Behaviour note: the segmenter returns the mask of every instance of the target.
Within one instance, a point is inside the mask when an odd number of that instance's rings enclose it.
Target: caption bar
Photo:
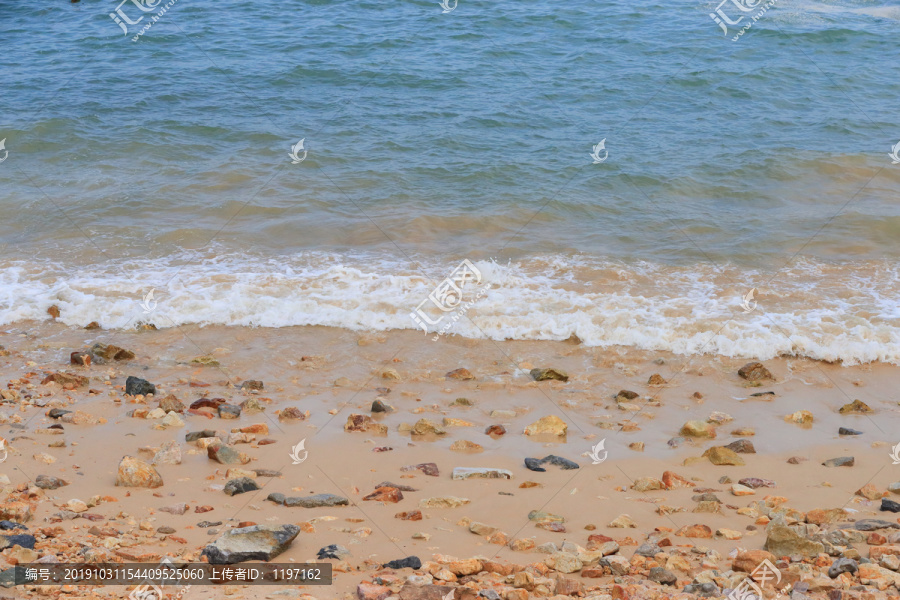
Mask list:
[[[169,585],[213,585],[227,583],[278,585],[289,583],[296,585],[332,585],[332,563],[254,563],[242,566],[217,565],[202,563],[177,565],[173,563],[151,566],[142,563],[102,565],[78,563],[73,564],[60,563],[38,566],[15,566],[15,585],[131,585],[138,584],[164,586]]]

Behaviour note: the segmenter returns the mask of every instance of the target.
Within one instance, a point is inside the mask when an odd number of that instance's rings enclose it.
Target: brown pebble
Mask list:
[[[214,507],[207,505],[203,505],[205,506],[199,506],[195,507],[194,512],[197,513],[202,513],[209,512],[214,510]]]
[[[57,319],[60,315],[60,309],[55,305],[53,305],[48,308],[46,312],[54,319]]]
[[[267,438],[259,441],[258,444],[260,446],[272,444],[276,443],[276,440],[275,440]]]

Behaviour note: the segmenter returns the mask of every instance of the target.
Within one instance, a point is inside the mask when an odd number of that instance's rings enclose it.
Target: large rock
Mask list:
[[[559,436],[565,436],[567,432],[567,424],[561,419],[554,415],[549,415],[538,420],[525,428],[525,435],[532,435],[547,434]]]
[[[738,375],[742,378],[749,381],[756,381],[768,379],[770,380],[774,379],[770,371],[760,362],[750,362],[741,367],[738,372]]]
[[[233,564],[246,561],[257,560],[269,561],[286,550],[302,529],[298,526],[289,524],[278,526],[258,525],[230,530],[205,547],[201,555],[207,557],[209,564]]]
[[[814,558],[825,551],[824,545],[801,536],[796,530],[788,526],[781,521],[775,520],[770,523],[767,528],[767,538],[765,544],[765,549],[777,556],[784,556],[799,555],[809,558]]]
[[[124,456],[119,463],[115,486],[156,488],[163,486],[163,479],[153,466],[147,463],[130,456]]]

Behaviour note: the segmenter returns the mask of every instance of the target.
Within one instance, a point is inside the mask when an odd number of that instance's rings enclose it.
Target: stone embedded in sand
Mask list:
[[[387,426],[382,424],[375,423],[369,415],[351,414],[348,419],[343,429],[348,432],[370,432],[387,434]]]
[[[422,463],[415,465],[408,465],[401,468],[401,471],[408,472],[408,471],[417,470],[428,476],[439,477],[439,471],[438,466],[434,463]]]
[[[636,524],[630,516],[626,514],[622,514],[608,524],[608,527],[613,528],[635,528],[638,526]]]
[[[401,378],[399,373],[395,369],[391,368],[388,368],[382,371],[381,375],[382,379],[395,380],[399,381]]]
[[[189,507],[188,503],[181,503],[173,505],[162,507],[157,510],[168,513],[176,515],[182,515],[186,513]]]
[[[62,372],[57,372],[47,375],[41,382],[42,386],[51,383],[56,383],[67,389],[73,389],[86,386],[89,384],[89,378],[84,376]]]
[[[650,376],[648,381],[648,385],[653,386],[664,386],[667,382],[661,375],[657,373]]]
[[[212,430],[204,430],[196,432],[188,432],[185,436],[185,442],[191,442],[206,438],[213,438],[217,437],[216,432]]]
[[[745,464],[742,458],[734,451],[724,446],[715,446],[706,450],[702,456],[708,458],[712,464],[716,465],[741,466]]]
[[[753,444],[750,440],[744,439],[739,439],[726,445],[725,447],[737,453],[756,453],[755,448]]]
[[[821,553],[826,552],[823,544],[805,538],[793,528],[786,525],[783,521],[773,520],[767,527],[767,537],[764,548],[777,556],[789,556],[797,554],[809,558],[815,558]]]
[[[633,482],[631,488],[639,492],[651,491],[665,489],[665,484],[660,480],[650,477],[640,477]]]
[[[763,487],[768,487],[772,488],[776,487],[776,481],[764,479],[760,478],[750,477],[748,478],[743,478],[738,481],[739,484],[749,487],[753,489],[757,489]]]
[[[742,539],[743,535],[741,532],[734,530],[726,528],[718,528],[715,533],[715,538],[719,539],[723,539],[733,541]]]
[[[224,488],[224,493],[229,496],[234,496],[243,493],[260,489],[254,480],[248,477],[241,477],[227,481]]]
[[[309,416],[308,411],[304,412],[296,407],[288,407],[277,412],[280,421],[297,420],[304,420]],[[387,427],[382,425],[384,431],[386,434]]]
[[[183,413],[185,409],[185,405],[174,395],[171,394],[159,400],[159,408],[168,413],[170,412]]]
[[[483,523],[473,521],[473,522],[469,524],[469,531],[474,534],[482,536],[487,536],[491,535],[497,531],[497,528],[488,525]]]
[[[713,425],[704,421],[698,420],[692,420],[686,422],[682,427],[679,433],[682,436],[696,438],[701,438],[714,439],[716,436],[716,431]]]
[[[253,414],[265,411],[266,407],[257,397],[252,397],[247,399],[240,403],[240,407],[244,414]]]
[[[766,379],[773,380],[774,378],[769,370],[760,362],[750,362],[741,367],[738,372],[738,375],[742,378],[749,381],[758,381]]]
[[[368,495],[363,498],[364,501],[378,501],[383,502],[396,503],[403,499],[403,495],[400,489],[393,487],[378,487],[374,492]]]
[[[472,423],[461,419],[449,417],[444,417],[442,421],[443,426],[448,427],[470,427],[474,425]]]
[[[662,567],[651,567],[648,577],[649,580],[663,585],[668,585],[672,586],[676,584],[677,580],[676,574]]]
[[[776,556],[769,552],[764,550],[747,550],[738,552],[732,563],[732,570],[736,572],[741,572],[750,573],[766,560],[775,565],[776,560]]]
[[[444,376],[449,379],[464,380],[474,380],[475,376],[467,369],[463,368],[459,368],[449,372]]]
[[[231,447],[221,443],[210,445],[207,449],[207,454],[209,459],[214,460],[222,464],[245,464],[250,462],[250,457],[238,451]]]
[[[626,402],[638,398],[639,394],[635,392],[628,390],[620,390],[616,396],[616,402]]]
[[[229,530],[219,537],[211,544],[206,546],[200,556],[205,556],[210,564],[233,564],[253,560],[259,560],[268,561],[285,551],[300,532],[300,527],[290,524],[278,526],[260,525]]]
[[[735,419],[730,415],[720,411],[713,411],[707,419],[707,422],[719,425],[733,421]]]
[[[576,554],[565,552],[555,552],[549,556],[544,560],[544,564],[558,572],[567,574],[582,570],[583,564]]]
[[[85,352],[75,351],[70,353],[70,362],[72,365],[87,366],[91,365],[92,358],[90,354]]]
[[[370,412],[375,413],[383,413],[392,412],[393,408],[383,402],[380,398],[376,398],[371,405]]]
[[[236,419],[240,418],[241,413],[241,409],[239,406],[225,403],[218,405],[217,409],[219,418],[226,419]]]
[[[430,434],[437,435],[443,435],[447,433],[441,426],[427,418],[422,418],[416,423],[412,429],[412,434],[417,435],[426,435]]]
[[[695,486],[685,478],[671,471],[665,471],[662,476],[662,482],[668,490],[679,488],[691,488]]]
[[[466,440],[459,440],[451,444],[450,450],[455,451],[462,452],[479,453],[484,451],[484,447],[479,444]]]
[[[124,456],[119,463],[115,486],[156,488],[163,486],[163,481],[161,477],[154,467],[147,463],[130,456]]]
[[[172,465],[181,464],[182,460],[182,453],[180,445],[173,440],[171,440],[163,444],[159,451],[156,452],[150,464],[168,464]]]
[[[861,488],[856,491],[854,494],[870,500],[875,500],[879,499],[883,496],[883,492],[873,484],[870,483],[865,485]]]
[[[241,390],[252,391],[264,391],[264,385],[263,381],[259,380],[246,380],[241,383],[239,387]]]
[[[101,364],[105,361],[110,360],[121,361],[132,360],[136,357],[133,352],[114,345],[107,345],[100,343],[96,343],[90,348],[89,352],[95,359],[100,358],[96,361]]]
[[[186,424],[176,412],[170,412],[161,419],[160,426],[164,428],[175,428],[182,427]]]
[[[851,456],[847,456],[843,457],[839,457],[827,460],[822,463],[823,466],[830,467],[851,467],[855,465],[855,458]]]
[[[848,513],[842,509],[839,508],[835,509],[815,509],[811,510],[806,513],[806,522],[811,524],[822,525],[833,523],[843,519],[847,516]]]
[[[36,487],[47,490],[53,490],[69,485],[69,482],[57,477],[45,475],[38,475],[35,480]]]
[[[707,539],[712,538],[713,532],[709,526],[702,524],[697,524],[693,525],[685,526],[675,532],[675,535],[683,537]]]
[[[422,520],[423,516],[420,510],[415,510],[409,511],[402,512],[395,514],[395,518],[403,520],[416,521]]]
[[[859,414],[866,414],[874,412],[868,405],[860,400],[856,399],[853,402],[846,404],[839,409],[840,414],[856,413]]]
[[[444,496],[442,497],[434,497],[420,500],[419,505],[422,508],[455,508],[472,502],[467,498],[463,498],[451,496]]]
[[[567,382],[569,377],[566,372],[558,369],[550,368],[539,369],[541,368],[535,368],[530,370],[530,374],[535,381],[555,380]]]
[[[510,470],[497,468],[475,467],[458,467],[453,469],[452,475],[452,479],[457,480],[461,480],[474,478],[493,479],[512,479],[513,474]]]
[[[800,410],[784,417],[785,421],[799,425],[808,426],[812,424],[814,420],[813,414],[807,410]]]
[[[561,419],[553,414],[542,418],[526,427],[524,433],[529,436],[534,435],[546,434],[560,436],[565,436],[567,432],[567,424]]]
[[[838,434],[843,436],[844,435],[861,435],[864,433],[861,431],[850,428],[844,427],[839,427]]]
[[[349,499],[332,494],[317,494],[304,497],[285,497],[281,503],[288,507],[318,508],[323,507],[345,506],[349,505]],[[278,503],[275,496],[282,496],[279,494],[270,494],[269,499]]]
[[[134,376],[130,376],[126,379],[125,394],[131,396],[156,394],[156,389],[155,385],[144,379]]]

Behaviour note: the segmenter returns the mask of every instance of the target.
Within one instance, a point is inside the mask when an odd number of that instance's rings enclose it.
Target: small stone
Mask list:
[[[476,467],[458,467],[453,469],[452,475],[452,479],[457,480],[461,480],[473,478],[496,479],[512,479],[513,473],[509,470],[496,468]]]
[[[238,419],[241,414],[241,410],[240,406],[224,403],[218,406],[218,414],[219,418],[226,419]]]
[[[428,476],[439,477],[439,471],[438,466],[434,463],[422,463],[415,465],[408,465],[401,468],[401,471],[407,472],[413,470],[419,470],[424,474]]]
[[[447,432],[441,426],[427,418],[421,418],[412,429],[412,434],[417,435],[426,435],[430,434],[435,435],[445,435]]]
[[[638,526],[636,524],[630,516],[626,514],[622,514],[608,524],[608,527],[613,528],[635,528]]]
[[[399,373],[395,369],[391,368],[386,368],[381,374],[382,379],[394,380],[399,381],[401,378]]]
[[[265,411],[266,407],[257,397],[252,397],[247,399],[240,403],[241,410],[245,414],[254,414]]]
[[[716,465],[741,466],[745,464],[742,458],[734,451],[724,446],[710,447],[702,456],[708,458],[712,464]]]
[[[408,511],[402,512],[395,514],[395,518],[403,520],[415,521],[419,521],[423,518],[421,510],[414,510],[412,511]]]
[[[69,485],[69,482],[57,477],[42,475],[38,475],[35,480],[36,487],[47,490],[54,490]]]
[[[244,454],[225,444],[218,443],[210,445],[207,449],[207,454],[209,459],[214,460],[222,464],[245,464],[250,462],[250,458]]]
[[[755,448],[753,444],[750,440],[744,439],[739,439],[726,445],[725,447],[737,453],[756,453]]]
[[[749,381],[758,381],[766,379],[773,380],[774,378],[769,370],[760,362],[750,362],[741,367],[738,372],[738,375],[742,378]]]
[[[326,546],[320,549],[317,553],[317,559],[322,560],[328,559],[343,560],[351,556],[351,552],[346,548],[340,545],[332,544],[333,545]]]
[[[843,406],[839,410],[840,414],[850,414],[848,413],[866,414],[874,412],[869,406],[860,400],[857,399]]]
[[[886,498],[882,498],[880,509],[882,511],[896,513],[900,512],[900,503],[890,500]]]
[[[375,399],[371,406],[370,412],[375,413],[386,413],[391,411],[392,409],[381,400],[379,399]]]
[[[224,489],[224,493],[229,496],[234,496],[243,493],[260,489],[254,480],[248,477],[241,477],[239,478],[230,480],[226,482]]]
[[[450,450],[460,452],[479,453],[484,451],[484,447],[479,444],[466,440],[459,440],[450,445]]]
[[[486,429],[484,433],[493,437],[499,437],[506,434],[507,432],[506,428],[503,425],[497,424],[493,425],[489,425]]]
[[[259,380],[246,380],[239,386],[241,390],[254,391],[264,391],[264,383]]]
[[[800,410],[784,417],[785,421],[804,426],[810,426],[814,421],[813,414],[807,410]]]
[[[696,524],[683,527],[674,533],[676,535],[691,538],[709,539],[713,537],[713,533],[710,527],[704,524]]]
[[[855,457],[844,456],[826,460],[821,464],[827,467],[850,467],[854,466],[855,462]]]
[[[530,371],[530,374],[535,381],[555,380],[567,382],[569,377],[567,373],[564,371],[552,368],[543,368],[545,369],[535,368]]]
[[[859,568],[857,561],[847,558],[837,558],[828,569],[828,576],[833,579],[844,573],[848,573],[852,574],[857,572]]]
[[[316,494],[304,497],[287,497],[283,499],[283,504],[288,507],[319,508],[324,507],[345,506],[349,505],[349,499],[332,494]],[[270,494],[269,499],[274,501],[274,494]]]
[[[883,493],[873,484],[870,483],[865,485],[861,488],[856,491],[854,494],[870,500],[876,500],[882,497]]]
[[[767,537],[764,549],[778,556],[784,556],[799,555],[805,557],[814,558],[824,551],[824,546],[820,543],[805,538],[794,529],[777,520],[773,520],[767,527]]]
[[[641,452],[645,451],[644,450],[645,445],[644,442],[634,442],[630,444],[629,443],[629,448],[635,451]]]
[[[133,376],[129,376],[126,380],[125,394],[131,396],[156,394],[156,387],[146,380]]]
[[[665,484],[660,480],[650,477],[640,477],[634,481],[631,488],[639,492],[645,492],[666,489]]]
[[[677,577],[673,572],[661,567],[654,567],[650,569],[648,578],[652,581],[664,585],[675,585],[677,581]]]
[[[754,495],[755,491],[751,488],[740,484],[733,484],[731,490],[733,495],[738,496],[743,496]]]
[[[173,505],[159,508],[159,511],[168,513],[176,515],[182,515],[186,513],[189,507],[188,503],[181,503]]]
[[[776,485],[775,481],[764,479],[750,477],[752,478],[743,478],[738,481],[739,484],[749,487],[753,489],[757,489],[763,487],[775,487]]]
[[[653,386],[662,386],[667,383],[665,379],[659,374],[652,374],[648,381],[648,385]]]
[[[175,396],[170,394],[159,400],[159,408],[166,413],[172,412],[183,413],[185,409],[185,405]]]
[[[565,436],[567,432],[567,424],[561,419],[554,415],[549,415],[538,420],[525,428],[524,435],[536,435],[545,434],[559,436]]]
[[[467,369],[463,368],[459,368],[449,372],[444,376],[449,379],[464,380],[474,380],[475,376]]]
[[[665,471],[662,476],[662,482],[668,490],[680,488],[691,488],[695,486],[687,479],[671,471]]]
[[[840,427],[838,431],[839,435],[862,435],[863,432],[853,429],[845,427]]]
[[[73,389],[87,386],[89,383],[89,377],[61,372],[56,372],[48,375],[41,381],[42,386],[51,383],[55,383],[66,389]]]
[[[375,501],[393,503],[397,503],[403,499],[403,495],[400,489],[396,487],[378,487],[374,492],[368,495],[363,498],[364,501]]]
[[[130,456],[125,456],[119,462],[115,486],[156,488],[163,486],[163,481],[156,469],[149,464]]]
[[[174,465],[181,464],[182,460],[182,453],[180,445],[173,440],[172,440],[165,443],[155,455],[151,461],[151,465],[164,464]]]
[[[434,497],[420,500],[419,506],[422,508],[455,508],[470,503],[470,499],[451,496],[445,496],[443,497]]]
[[[176,412],[170,412],[161,419],[160,425],[164,428],[175,428],[182,427],[186,424]]]
[[[209,430],[205,430],[201,431],[195,432],[190,432],[185,435],[185,442],[191,442],[196,441],[205,438],[213,438],[217,437],[215,431]]]
[[[70,363],[74,365],[85,366],[90,366],[92,357],[89,353],[77,351],[75,351],[70,354]]]
[[[679,434],[686,437],[714,439],[716,436],[716,431],[713,425],[704,421],[698,420],[693,420],[685,423],[680,430]]]
[[[288,407],[278,412],[279,421],[306,420],[307,415],[298,408],[296,407]],[[369,427],[378,428],[374,423]],[[380,425],[384,430],[386,433],[386,426]]]
[[[401,569],[408,568],[416,570],[421,569],[422,565],[421,560],[415,556],[410,556],[405,558],[393,560],[388,562],[383,565],[383,568],[392,569]]]

